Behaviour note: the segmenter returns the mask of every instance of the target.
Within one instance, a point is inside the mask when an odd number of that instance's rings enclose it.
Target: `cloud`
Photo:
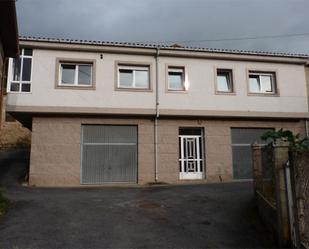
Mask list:
[[[20,35],[24,35],[95,40],[118,41],[131,41],[152,42],[218,39],[284,34],[309,33],[309,17],[308,13],[309,1],[305,0],[112,0],[56,0],[52,1],[46,0],[18,0],[17,9]],[[263,39],[236,41],[226,41],[183,43],[185,45],[218,48],[226,48],[303,53],[309,53],[309,35],[303,36],[272,39]]]

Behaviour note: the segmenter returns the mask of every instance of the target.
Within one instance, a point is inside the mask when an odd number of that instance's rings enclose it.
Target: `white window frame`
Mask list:
[[[263,72],[253,71],[249,71],[248,76],[248,89],[249,94],[264,94],[273,95],[277,94],[278,89],[277,91],[276,73],[274,72]],[[250,76],[257,76],[259,77],[260,87],[260,91],[258,92],[251,91],[250,80]],[[272,91],[265,91],[263,90],[263,86],[261,83],[261,76],[270,76],[271,81],[271,85]]]
[[[150,90],[150,66],[148,65],[118,65],[117,68],[117,79],[118,77],[117,84],[117,88],[120,89],[131,89],[146,90]],[[120,83],[120,71],[121,69],[128,70],[132,70],[132,86],[121,86]],[[140,87],[136,86],[136,71],[147,71],[148,73],[148,86],[146,87]]]
[[[219,93],[234,93],[234,88],[233,75],[233,71],[234,70],[230,69],[217,68],[216,73],[216,92]],[[227,83],[230,83],[228,87],[230,87],[230,90],[226,91],[222,91],[218,89],[218,76],[220,73],[224,73],[228,74],[229,79],[228,79]]]
[[[8,72],[7,83],[7,92],[10,93],[25,93],[27,94],[32,93],[32,86],[33,68],[33,49],[31,49],[32,51],[32,55],[24,55],[24,52],[25,48],[22,48],[21,51],[20,57],[21,63],[19,81],[13,81],[13,62],[14,58],[9,58]],[[31,58],[31,70],[30,81],[24,81],[22,80],[23,68],[23,59],[25,58]],[[18,83],[19,85],[19,91],[11,91],[11,83]],[[22,84],[29,84],[30,86],[30,91],[22,91]]]
[[[168,91],[177,92],[183,92],[187,91],[186,82],[186,76],[185,67],[178,66],[180,67],[174,66],[168,66],[167,71]],[[178,72],[182,73],[182,87],[181,89],[177,88],[173,88],[170,86],[169,73],[171,72],[175,72],[180,73]]]
[[[59,73],[58,86],[63,87],[84,87],[86,88],[93,87],[93,63],[78,63],[67,61],[69,62],[64,61],[60,61],[59,64]],[[74,79],[74,83],[72,84],[66,84],[62,83],[62,65],[68,65],[75,66]],[[91,68],[90,84],[89,85],[83,84],[79,84],[78,79],[79,66],[90,66]]]

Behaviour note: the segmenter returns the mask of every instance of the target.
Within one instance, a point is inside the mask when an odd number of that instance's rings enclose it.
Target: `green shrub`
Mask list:
[[[302,139],[300,139],[300,134],[293,134],[293,132],[289,130],[285,130],[281,129],[277,131],[268,131],[264,133],[261,137],[262,140],[267,141],[265,140],[270,141],[270,144],[277,143],[281,141],[283,142],[287,142],[291,150],[298,151],[308,151],[309,149],[309,140],[307,137]]]

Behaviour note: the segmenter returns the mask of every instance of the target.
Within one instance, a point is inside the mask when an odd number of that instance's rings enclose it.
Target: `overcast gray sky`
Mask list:
[[[41,36],[55,38],[67,38],[93,40],[133,42],[187,41],[216,40],[235,38],[292,34],[308,34],[307,35],[262,39],[215,41],[191,42],[178,42],[184,45],[215,48],[221,48],[302,53],[309,53],[309,0],[52,0],[17,0],[17,8],[19,31],[20,35],[33,36]]]

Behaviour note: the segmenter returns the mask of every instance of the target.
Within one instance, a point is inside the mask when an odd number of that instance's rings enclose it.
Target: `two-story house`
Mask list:
[[[263,143],[259,137],[267,130],[284,128],[305,135],[308,116],[308,99],[305,66],[308,60],[307,56],[302,55],[205,49],[134,44],[67,40],[24,37],[20,39],[21,54],[19,59],[11,59],[9,69],[7,111],[21,122],[32,130],[32,140],[30,170],[30,184],[40,186],[78,186],[82,184],[129,183],[137,183],[142,184],[156,181],[170,183],[179,183],[191,181],[222,181],[248,179],[252,177],[250,145],[254,142]]]

